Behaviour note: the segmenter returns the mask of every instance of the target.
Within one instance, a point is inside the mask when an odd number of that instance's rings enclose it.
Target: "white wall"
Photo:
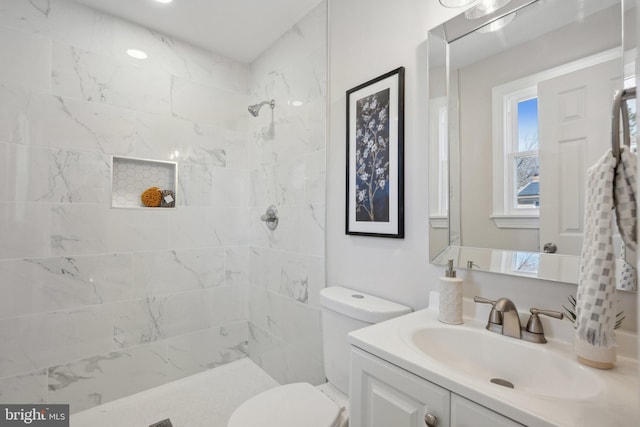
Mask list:
[[[428,291],[437,289],[438,278],[443,272],[443,267],[429,265],[427,190],[426,62],[425,41],[428,30],[461,12],[443,8],[437,0],[329,0],[329,46],[330,50],[329,93],[330,115],[328,148],[327,231],[327,285],[341,285],[389,298],[409,305],[417,309],[428,305]],[[405,238],[401,240],[344,235],[345,195],[345,114],[346,90],[400,66],[406,67],[405,109]],[[522,311],[534,307],[561,310],[568,295],[575,293],[575,285],[563,284],[476,272],[462,271],[458,274],[465,279],[465,296],[481,295],[490,298],[509,296]],[[622,307],[627,313],[625,328],[635,330],[636,320],[635,295],[621,294]]]

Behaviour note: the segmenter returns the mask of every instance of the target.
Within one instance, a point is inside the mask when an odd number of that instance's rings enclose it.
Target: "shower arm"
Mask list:
[[[272,99],[269,101],[264,101],[259,104],[258,103],[258,108],[261,108],[263,105],[268,104],[273,110],[275,107],[275,101],[276,100]]]

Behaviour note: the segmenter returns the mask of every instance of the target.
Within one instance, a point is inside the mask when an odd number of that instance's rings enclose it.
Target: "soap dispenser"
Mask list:
[[[440,277],[439,296],[439,321],[449,324],[463,324],[463,291],[462,287],[463,283],[462,279],[456,277],[456,273],[453,267],[453,260],[449,258],[445,277]]]

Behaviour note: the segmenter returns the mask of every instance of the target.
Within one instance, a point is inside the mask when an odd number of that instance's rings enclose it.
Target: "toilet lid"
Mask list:
[[[229,420],[228,427],[249,427],[253,426],[268,427],[334,427],[338,421],[341,408],[323,393],[308,383],[294,383],[273,388],[251,398],[238,407]]]

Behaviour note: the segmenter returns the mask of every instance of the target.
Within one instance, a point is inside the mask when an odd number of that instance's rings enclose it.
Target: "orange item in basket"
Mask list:
[[[158,207],[161,205],[162,195],[162,191],[157,187],[151,187],[144,191],[141,196],[141,200],[144,205],[148,207]]]

